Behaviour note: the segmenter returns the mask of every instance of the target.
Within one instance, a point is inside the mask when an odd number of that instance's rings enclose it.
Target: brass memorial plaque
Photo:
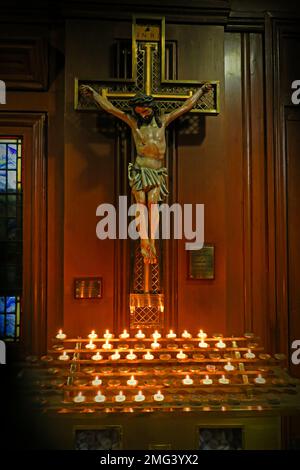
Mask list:
[[[74,282],[74,293],[75,299],[98,299],[102,297],[102,278],[77,278]]]
[[[188,252],[188,278],[191,279],[208,279],[206,280],[214,279],[214,245],[204,245],[201,250],[192,250]]]

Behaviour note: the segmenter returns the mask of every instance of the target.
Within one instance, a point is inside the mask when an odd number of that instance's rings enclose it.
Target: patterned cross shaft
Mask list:
[[[107,97],[113,105],[126,112],[130,111],[129,101],[138,91],[154,97],[160,112],[169,112],[181,106],[183,101],[190,97],[204,82],[189,80],[184,81],[174,80],[166,80],[165,59],[166,55],[165,38],[165,18],[144,17],[133,17],[132,30],[132,77],[128,79],[92,80],[83,80],[75,79],[75,110],[96,110],[96,105],[89,100],[84,99],[79,93],[79,85],[90,85],[100,94]],[[208,93],[202,96],[191,112],[213,114],[219,113],[219,81],[205,81],[211,84],[212,88]]]

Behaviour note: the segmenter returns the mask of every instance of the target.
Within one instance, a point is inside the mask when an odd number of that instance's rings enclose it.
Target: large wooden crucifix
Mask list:
[[[150,206],[156,205],[167,196],[167,169],[164,165],[166,147],[165,132],[167,125],[186,112],[219,113],[219,83],[215,81],[209,82],[166,80],[165,75],[165,23],[164,18],[143,17],[133,18],[132,35],[132,79],[114,79],[105,81],[75,80],[75,108],[79,110],[93,110],[98,106],[128,124],[132,131],[136,149],[136,161],[129,164],[128,172],[129,182],[135,202],[148,208],[149,219],[146,224],[149,228],[149,233],[140,240],[140,250],[136,252],[134,271],[133,287],[130,297],[131,327],[162,326],[162,314],[164,307],[164,299],[159,275],[161,259],[158,255],[153,235],[159,222],[159,216],[151,210]],[[138,216],[141,221],[140,210]]]

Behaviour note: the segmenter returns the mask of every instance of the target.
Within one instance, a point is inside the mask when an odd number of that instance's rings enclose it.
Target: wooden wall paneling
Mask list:
[[[292,351],[291,346],[293,339],[300,339],[300,331],[299,314],[300,310],[299,295],[299,213],[299,203],[300,199],[299,188],[299,153],[300,143],[299,139],[300,125],[300,119],[299,106],[291,104],[291,82],[300,77],[299,53],[300,49],[300,19],[295,19],[291,21],[281,20],[273,21],[277,42],[277,49],[280,60],[278,64],[278,73],[279,77],[278,88],[280,99],[280,126],[278,130],[281,134],[279,153],[278,157],[280,161],[283,184],[285,209],[285,218],[279,227],[284,233],[283,239],[286,244],[281,248],[285,250],[285,268],[282,288],[284,289],[285,309],[280,312],[284,317],[286,328],[282,333],[280,344],[284,345],[288,357],[289,369],[294,376],[300,377],[299,367],[291,362]],[[300,431],[300,421],[298,416],[292,416],[286,420],[286,443],[290,448],[294,445],[299,449]]]
[[[167,331],[171,329],[176,330],[178,329],[178,254],[178,240],[175,240],[173,237],[169,240],[164,241],[163,246],[164,253],[163,262],[163,282],[165,298],[165,308],[164,312],[165,324],[165,328]],[[167,143],[166,166],[169,170],[168,185],[169,183],[169,195],[167,201],[170,206],[178,201],[178,170],[177,133],[173,126],[173,128],[167,130]]]
[[[49,29],[46,24],[42,27],[34,25],[19,25],[15,23],[13,24],[1,24],[0,41],[0,73],[1,79],[5,81],[8,90],[46,90],[48,86],[48,53]]]
[[[291,21],[283,20],[274,21],[274,34],[277,40],[278,62],[278,94],[280,98],[279,111],[279,142],[278,151],[279,169],[281,180],[282,196],[284,207],[282,212],[283,218],[279,227],[280,232],[279,236],[282,241],[282,254],[285,263],[282,280],[284,292],[281,296],[285,299],[284,308],[281,312],[285,319],[286,333],[281,341],[284,345],[289,357],[291,353],[291,341],[298,335],[300,338],[299,311],[299,305],[297,299],[297,287],[300,281],[299,272],[295,270],[298,248],[295,238],[298,232],[298,218],[295,212],[295,206],[298,197],[297,188],[299,184],[298,158],[299,148],[299,140],[297,134],[299,130],[299,107],[291,104],[292,82],[300,78],[300,65],[298,60],[300,52],[300,19]],[[290,363],[291,368],[295,374],[300,375],[296,368]]]
[[[263,80],[264,75],[263,52],[263,36],[259,33],[248,33],[248,41],[249,85],[249,95],[251,143],[250,142],[251,161],[248,168],[251,172],[248,181],[251,180],[250,192],[251,198],[251,225],[249,228],[251,232],[251,265],[250,269],[251,283],[251,298],[252,317],[250,325],[253,331],[261,337],[267,349],[270,343],[269,332],[266,319],[267,305],[267,264],[266,229],[267,209],[266,198],[267,190],[266,186],[265,155],[265,109],[264,102],[265,96]]]
[[[226,168],[226,251],[226,270],[227,274],[226,285],[226,307],[227,313],[226,318],[228,334],[238,334],[245,331],[244,279],[243,274],[244,265],[243,246],[243,155],[242,100],[241,75],[242,71],[241,52],[241,33],[226,32],[224,39],[225,95],[225,104],[226,116],[224,124],[225,128]]]
[[[277,325],[277,308],[276,285],[276,247],[275,226],[276,222],[275,199],[275,158],[274,160],[275,144],[274,138],[275,132],[275,110],[277,107],[274,102],[274,96],[275,78],[274,73],[275,69],[274,58],[274,44],[272,20],[270,14],[265,14],[265,48],[264,52],[265,72],[265,77],[264,81],[265,89],[265,112],[266,134],[266,162],[267,184],[267,212],[268,216],[267,223],[267,257],[268,263],[267,267],[268,273],[268,301],[266,313],[270,344],[270,351],[273,352],[277,351],[279,333]]]
[[[120,141],[114,119],[102,112],[88,113],[74,111],[74,77],[92,79],[111,78],[111,47],[116,38],[127,39],[131,37],[131,20],[124,22],[68,20],[66,26],[65,110],[65,156],[64,179],[65,185],[64,216],[64,326],[71,335],[78,335],[95,328],[100,331],[106,328],[110,329],[123,327],[127,302],[125,288],[129,273],[125,268],[126,250],[125,244],[112,240],[98,240],[96,236],[96,225],[99,220],[96,216],[96,207],[102,203],[115,203],[120,192],[125,189],[125,162],[121,160],[125,153],[120,151]],[[78,301],[73,298],[73,279],[79,276],[103,276],[103,299],[92,301]],[[120,183],[118,174],[124,181]]]
[[[299,208],[300,206],[300,188],[299,184],[300,178],[300,162],[299,158],[300,140],[300,109],[291,106],[286,108],[285,117],[286,144],[287,188],[287,226],[288,248],[288,288],[289,310],[288,314],[289,330],[289,334],[287,340],[290,349],[293,341],[300,339],[300,293],[299,289],[300,269],[300,254],[299,250],[300,230]],[[299,365],[295,365],[290,362],[290,369],[293,375],[300,377]]]
[[[129,300],[130,278],[130,265],[129,240],[117,239],[115,242],[115,250],[114,254],[115,258],[114,283],[114,331],[121,331],[125,328],[129,331]],[[117,208],[119,204],[118,196],[128,196],[128,201],[130,205],[130,193],[128,189],[128,181],[127,170],[128,164],[131,160],[131,133],[129,127],[119,122],[116,126],[117,130],[115,161],[115,186],[116,190],[115,195],[115,203]]]
[[[12,31],[17,35],[17,33],[23,37],[39,37],[48,38],[49,64],[49,87],[46,92],[38,89],[26,89],[26,92],[19,90],[7,90],[6,105],[1,105],[1,111],[20,113],[33,113],[38,112],[47,114],[47,175],[48,179],[47,188],[48,217],[47,224],[47,267],[47,317],[48,341],[50,342],[58,328],[63,325],[63,243],[64,177],[64,50],[64,24],[53,23],[50,28],[47,23],[40,24],[24,23],[24,18],[20,22],[13,25],[1,23],[1,37],[11,37]]]
[[[224,169],[226,160],[223,137],[225,113],[224,108],[224,28],[218,26],[188,25],[166,24],[166,35],[171,39],[177,41],[178,49],[178,79],[191,79],[198,80],[215,79],[221,81],[221,113],[217,116],[186,116],[174,124],[178,134],[176,145],[177,149],[178,198],[176,202],[193,204],[200,203],[205,203],[205,235],[206,241],[214,244],[216,248],[216,278],[212,281],[196,281],[187,279],[187,258],[188,254],[185,248],[185,240],[178,240],[178,326],[179,330],[186,328],[193,331],[198,328],[204,328],[210,331],[225,331],[226,326],[226,309],[225,264],[226,254],[224,229],[225,185]]]
[[[251,104],[251,87],[250,64],[250,54],[249,33],[242,33],[241,40],[241,55],[242,69],[241,73],[242,91],[242,115],[243,129],[242,133],[243,141],[243,151],[242,155],[243,161],[243,243],[244,265],[243,275],[244,281],[244,323],[246,330],[253,331],[253,279],[252,275],[253,267],[253,254],[252,225],[252,199],[253,195],[252,182],[252,149]]]
[[[170,240],[163,241],[163,277],[162,275],[165,302],[164,315],[164,322],[165,330],[168,331],[171,329],[178,331],[178,241],[171,236]],[[166,160],[166,166],[168,169],[168,185],[169,195],[166,201],[170,206],[178,201],[178,127],[174,126],[167,129],[166,136],[167,141]],[[172,41],[172,50],[173,58],[171,67],[166,67],[165,78],[171,80],[178,80],[178,42],[174,41],[172,35],[166,38]]]
[[[46,350],[47,336],[46,312],[47,308],[47,226],[46,154],[45,141],[46,137],[45,114],[41,113],[12,113],[2,112],[0,118],[1,130],[7,134],[18,135],[23,138],[24,169],[23,198],[23,221],[24,225],[23,230],[23,298],[21,326],[21,345],[26,353],[41,354]]]
[[[299,283],[293,262],[296,261],[299,247],[295,248],[295,241],[293,229],[297,232],[297,224],[293,227],[295,216],[293,199],[298,196],[296,188],[299,183],[297,176],[298,165],[294,153],[296,147],[298,155],[297,134],[294,129],[297,125],[284,108],[290,105],[291,82],[296,79],[300,72],[298,58],[299,52],[299,22],[296,18],[284,19],[270,13],[265,16],[265,25],[266,103],[267,145],[268,184],[268,236],[269,258],[269,303],[270,333],[273,351],[281,351],[287,355],[289,365],[291,368],[290,357],[291,352],[290,347],[291,338],[298,328],[297,294],[295,294],[295,283]],[[297,436],[299,442],[299,419],[291,416],[283,421],[285,436],[284,445],[290,447],[293,439]],[[296,368],[292,368],[293,373],[298,373]],[[295,45],[292,39],[296,37]],[[295,320],[294,324],[294,312],[296,312]]]
[[[266,334],[265,316],[267,307],[266,290],[266,262],[265,239],[266,235],[265,168],[264,139],[264,100],[263,79],[262,36],[258,33],[242,33],[242,78],[243,150],[244,174],[243,182],[244,192],[244,278],[245,328],[261,336],[263,341],[267,341]]]
[[[97,0],[88,4],[84,0],[74,2],[63,2],[61,14],[65,17],[69,18],[92,19],[106,19],[114,21],[116,17],[122,20],[129,20],[132,12],[151,15],[167,16],[168,20],[181,22],[183,17],[188,23],[205,24],[226,24],[230,9],[230,4],[229,0],[201,0],[201,3],[197,0],[189,0],[189,2],[184,2],[181,0],[164,0],[164,2],[157,0],[142,2],[139,0],[131,0],[129,3],[118,0]]]
[[[266,312],[267,308],[266,279],[267,264],[266,253],[266,192],[265,169],[264,127],[263,53],[262,34],[247,32],[225,32],[225,101],[228,114],[225,124],[226,130],[227,157],[228,161],[226,176],[227,182],[234,181],[234,186],[228,184],[226,196],[227,200],[226,219],[227,241],[227,328],[233,332],[252,331],[266,339]],[[234,124],[230,117],[234,115]]]
[[[64,292],[63,278],[64,260],[63,252],[64,248],[64,140],[65,78],[64,62],[65,34],[64,24],[52,26],[50,37],[49,48],[49,91],[42,93],[34,93],[40,97],[38,101],[34,103],[36,109],[40,109],[42,96],[47,95],[46,109],[47,113],[47,129],[48,165],[47,169],[48,181],[47,187],[48,221],[47,227],[48,245],[47,306],[48,345],[50,344],[58,329],[63,326],[64,318],[63,306]],[[27,98],[27,106],[32,100]]]
[[[275,109],[274,116],[275,123],[274,130],[274,141],[275,145],[274,149],[275,167],[275,220],[276,266],[276,288],[277,310],[277,348],[281,351],[289,355],[288,337],[288,295],[287,262],[287,233],[286,229],[287,223],[287,217],[286,210],[287,206],[286,193],[286,171],[284,145],[284,109],[282,105],[280,93],[281,82],[280,69],[281,65],[280,44],[280,30],[276,21],[273,21],[274,73],[274,95],[273,97]]]
[[[287,209],[287,183],[285,119],[285,105],[290,104],[291,88],[292,81],[296,79],[294,75],[300,74],[297,56],[299,49],[299,29],[297,21],[286,20],[267,16],[266,21],[266,78],[268,87],[267,102],[268,146],[268,163],[270,171],[268,180],[269,188],[274,180],[274,216],[272,214],[272,200],[269,199],[268,217],[275,217],[273,225],[269,224],[269,248],[273,251],[269,255],[270,266],[269,281],[276,281],[271,285],[270,294],[274,307],[273,327],[271,332],[275,349],[282,351],[289,357],[290,351],[289,336],[289,300],[288,296],[289,290],[288,268]]]

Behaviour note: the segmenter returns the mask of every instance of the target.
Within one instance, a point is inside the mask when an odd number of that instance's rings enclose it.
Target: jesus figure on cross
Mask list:
[[[164,165],[166,146],[165,131],[167,126],[178,117],[190,111],[203,94],[207,93],[211,88],[211,84],[205,84],[200,88],[178,108],[167,114],[159,115],[158,109],[152,96],[139,93],[130,101],[132,113],[126,113],[114,106],[106,97],[102,96],[91,87],[83,84],[79,89],[83,96],[93,99],[102,109],[120,119],[129,125],[132,131],[136,149],[136,158],[134,164],[130,163],[128,169],[129,183],[136,203],[146,205],[148,209],[149,218],[155,217],[155,220],[149,220],[147,226],[151,228],[151,234],[156,232],[159,221],[157,214],[151,210],[151,206],[162,201],[168,195],[167,182],[167,169]],[[154,237],[147,236],[141,239],[141,252],[145,263],[152,264],[157,263],[157,256]]]

